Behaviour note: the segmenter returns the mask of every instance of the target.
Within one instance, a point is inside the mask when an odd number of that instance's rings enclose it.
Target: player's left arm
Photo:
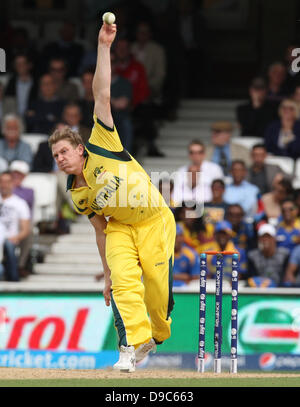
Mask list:
[[[114,126],[111,110],[111,90],[110,92],[111,84],[111,70],[110,49],[116,35],[116,25],[103,23],[103,24],[99,32],[98,41],[97,63],[93,83],[93,92],[95,104],[94,105],[94,113],[107,127],[113,128]]]
[[[107,225],[107,221],[103,215],[95,215],[89,219],[95,230],[96,236],[96,241],[100,256],[102,261],[104,273],[105,286],[104,287],[103,293],[105,300],[106,305],[109,306],[111,297],[110,293],[111,287],[110,270],[107,264],[106,259],[105,251],[106,243],[106,235],[104,231]]]

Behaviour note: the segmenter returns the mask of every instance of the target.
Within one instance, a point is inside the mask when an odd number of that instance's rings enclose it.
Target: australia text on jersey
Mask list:
[[[93,174],[96,178],[96,182],[99,186],[96,196],[92,204],[91,209],[96,210],[100,210],[107,206],[112,207],[149,207],[159,207],[162,203],[162,199],[154,185],[158,185],[159,179],[167,179],[172,180],[175,188],[178,181],[178,173],[174,172],[170,174],[166,171],[160,172],[151,172],[150,179],[145,172],[133,172],[128,177],[126,165],[120,163],[118,174],[106,170],[103,166],[94,168]],[[196,175],[196,183],[192,173],[187,171],[186,173],[180,175],[181,179],[186,177],[186,181],[182,186],[182,198],[178,204],[180,207],[183,203],[188,207],[192,204],[190,200],[185,203],[186,189],[191,188],[194,182],[198,188],[194,188],[195,192],[193,200],[196,207],[196,217],[202,216],[204,207],[203,184],[200,170]],[[171,190],[163,190],[163,197],[171,198]]]

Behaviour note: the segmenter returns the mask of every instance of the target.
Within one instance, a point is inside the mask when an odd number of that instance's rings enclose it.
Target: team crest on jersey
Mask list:
[[[88,202],[88,201],[87,197],[86,199],[82,199],[79,201],[79,205],[82,205]]]

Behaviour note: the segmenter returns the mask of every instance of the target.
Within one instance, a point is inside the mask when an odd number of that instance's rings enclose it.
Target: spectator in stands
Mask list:
[[[291,97],[291,98],[297,105],[298,110],[300,113],[300,84],[298,85],[296,85],[293,93]]]
[[[287,199],[293,196],[293,188],[291,183],[288,179],[281,177],[275,177],[272,187],[272,191],[263,195],[262,198],[262,202],[264,206],[264,210],[265,214],[268,219],[273,218],[274,220],[279,218],[281,214],[281,203]]]
[[[5,92],[5,99],[11,99],[16,102],[17,107],[16,112],[20,117],[24,118],[26,112],[28,108],[29,102],[36,98],[38,89],[36,82],[31,73],[32,69],[32,64],[27,55],[23,54],[20,54],[15,57],[14,62],[14,75],[10,79],[6,87]]]
[[[247,277],[249,286],[254,287],[276,287],[282,285],[285,271],[288,263],[289,253],[288,249],[276,246],[276,228],[270,224],[262,224],[258,230],[258,248],[250,251],[248,254],[248,266]]]
[[[15,160],[10,164],[9,169],[11,173],[13,184],[13,193],[19,197],[25,200],[29,208],[31,213],[31,218],[33,214],[34,196],[34,192],[32,188],[24,187],[22,184],[24,180],[29,173],[30,169],[29,165],[24,161],[19,160]]]
[[[20,139],[22,131],[22,124],[21,120],[17,115],[13,114],[9,114],[4,117],[2,127],[2,132],[4,136],[4,139],[0,139],[0,157],[4,158],[9,164],[15,160],[21,160],[26,162],[31,167],[33,157],[32,153],[31,148],[28,144]]]
[[[281,62],[275,62],[269,66],[268,71],[268,81],[267,100],[274,103],[278,105],[288,94],[288,90],[286,89],[284,85],[286,78],[286,69],[285,65]]]
[[[120,137],[122,144],[126,150],[132,153],[133,131],[130,110],[131,110],[132,94],[132,86],[130,81],[122,76],[118,75],[117,71],[117,67],[115,54],[111,52],[111,102],[112,114],[116,128],[118,129],[118,133]]]
[[[81,124],[90,129],[92,129],[93,125],[93,120],[94,102],[92,86],[94,75],[94,70],[90,69],[86,69],[81,76],[81,81],[84,92],[83,97],[79,101],[79,105],[81,109],[82,113],[82,117]]]
[[[232,240],[232,227],[230,223],[226,221],[218,222],[215,226],[214,241],[209,245],[208,245],[206,250],[221,251],[238,251],[240,256],[239,259],[239,264],[240,278],[246,270],[246,254],[243,248],[235,247],[235,246]],[[231,281],[232,266],[232,262],[230,256],[224,256],[223,271],[223,275],[224,279]],[[216,256],[208,256],[208,268],[210,272],[210,276],[214,276],[215,272],[216,260]]]
[[[13,194],[13,182],[11,172],[5,172],[0,175],[0,194],[2,199],[2,203],[0,213],[0,223],[4,224],[6,231],[6,239],[4,245],[4,250],[5,260],[4,264],[7,277],[9,281],[19,281],[18,260],[16,253],[16,249],[20,244],[30,233],[30,212],[27,204],[24,200]]]
[[[159,180],[158,188],[164,199],[167,204],[171,209],[175,207],[175,204],[171,198],[174,187],[174,183],[172,179],[164,178]]]
[[[231,184],[226,186],[224,197],[224,201],[229,204],[240,204],[244,211],[246,216],[254,216],[258,209],[259,190],[257,186],[250,183],[246,181],[247,173],[247,169],[244,161],[240,160],[236,160],[232,162],[231,173],[233,180]]]
[[[273,182],[277,174],[281,174],[286,177],[289,177],[282,170],[278,165],[266,163],[267,153],[266,146],[263,144],[257,144],[252,147],[251,152],[251,159],[252,163],[248,171],[248,175],[247,180],[251,183],[255,185],[259,188],[261,195],[271,191]]]
[[[300,275],[299,271],[300,267],[300,247],[299,245],[295,247],[291,253],[286,270],[284,278],[284,285],[287,286],[294,286],[299,287],[300,285]]]
[[[219,222],[224,220],[225,213],[228,206],[225,202],[223,198],[225,191],[225,182],[221,179],[216,179],[211,183],[212,198],[210,202],[205,203],[205,212],[204,214],[206,221],[214,223]]]
[[[12,41],[9,47],[9,51],[10,61],[14,61],[15,57],[20,54],[27,55],[29,59],[33,64],[33,69],[36,65],[36,63],[39,59],[39,53],[35,44],[30,38],[27,29],[23,27],[17,27],[13,30],[12,37]]]
[[[288,156],[294,158],[298,158],[300,154],[300,130],[299,113],[297,105],[292,99],[285,99],[280,103],[279,110],[279,115],[280,119],[271,123],[266,129],[264,137],[266,147],[268,152],[278,156]]]
[[[83,46],[75,41],[76,31],[76,25],[69,21],[65,21],[62,26],[59,32],[60,38],[58,41],[47,44],[44,48],[42,52],[42,62],[44,62],[45,70],[47,69],[50,60],[55,57],[55,58],[59,57],[64,59],[69,67],[68,74],[71,77],[78,75],[78,67],[83,55],[84,51]]]
[[[153,102],[161,103],[162,95],[162,89],[164,82],[166,71],[166,58],[164,48],[152,39],[152,30],[150,24],[146,22],[141,22],[137,25],[136,32],[136,42],[134,42],[131,49],[134,56],[145,68],[150,89],[150,97]]]
[[[90,136],[91,130],[88,128],[80,124],[81,123],[82,115],[79,105],[78,105],[74,103],[68,103],[64,108],[62,116],[62,120],[64,124],[68,126],[74,131],[78,132],[81,136],[85,144],[87,142]]]
[[[193,249],[188,246],[184,243],[184,237],[183,228],[177,223],[176,229],[175,252],[174,256],[173,275],[173,286],[184,286],[188,284],[191,280],[199,278],[200,260],[198,253]]]
[[[240,135],[250,137],[264,137],[264,133],[268,124],[275,120],[277,116],[274,104],[267,100],[267,86],[263,78],[257,77],[252,80],[249,89],[249,93],[250,99],[248,103],[237,106],[236,113],[237,118],[240,128]]]
[[[17,110],[17,102],[15,98],[11,97],[8,98],[4,97],[4,87],[2,83],[0,81],[0,124],[2,128],[2,123],[4,116],[5,116],[11,112],[16,112]],[[1,138],[1,133],[0,136]]]
[[[233,204],[228,206],[226,213],[226,220],[229,221],[232,227],[232,240],[236,248],[241,248],[247,251],[256,247],[256,238],[252,222],[247,222],[244,220],[245,216],[245,213],[241,205],[237,204]]]
[[[155,140],[157,137],[157,128],[154,121],[154,114],[153,107],[150,102],[150,91],[146,73],[144,66],[136,60],[131,54],[129,41],[124,38],[117,40],[115,47],[115,53],[117,64],[117,73],[131,82],[132,86],[132,101],[134,128],[134,134],[145,139],[147,144],[147,156],[163,157],[164,155],[157,148],[155,144]],[[135,137],[136,145],[138,141],[138,137]],[[137,145],[133,148],[136,149]]]
[[[212,124],[211,129],[211,143],[206,149],[206,154],[209,160],[217,164],[222,168],[223,172],[226,176],[229,174],[231,166],[232,161],[237,159],[241,159],[247,163],[249,162],[249,153],[247,148],[233,144],[231,142],[233,127],[232,123],[227,121],[219,121]]]
[[[178,169],[176,175],[174,182],[174,189],[172,197],[173,201],[178,204],[185,200],[193,200],[199,202],[208,202],[212,200],[211,184],[214,179],[223,179],[223,171],[219,165],[205,159],[205,145],[200,141],[194,140],[188,145],[188,150],[190,163]],[[194,181],[195,187],[191,189],[192,175],[188,170],[191,167],[198,170],[194,173]]]
[[[278,223],[276,237],[278,247],[283,247],[287,248],[291,252],[300,242],[300,219],[296,216],[298,216],[298,212],[297,207],[293,199],[289,198],[281,203],[282,222],[281,220],[279,224]]]
[[[29,208],[31,216],[31,220],[33,218],[34,192],[32,188],[24,187],[22,184],[26,177],[29,173],[30,169],[27,163],[23,161],[16,161],[18,160],[12,162],[9,168],[12,176],[13,186],[13,194],[24,200],[27,204]],[[31,226],[29,235],[20,242],[19,271],[20,277],[25,277],[29,274],[28,265],[29,256],[33,241],[33,232]]]
[[[79,100],[79,93],[78,88],[76,84],[72,83],[66,78],[67,74],[68,68],[64,59],[57,57],[50,60],[49,67],[49,72],[54,82],[56,89],[56,96],[57,98],[66,100],[68,102],[73,102]]]
[[[184,242],[190,247],[196,250],[199,254],[205,250],[207,246],[213,241],[214,235],[214,225],[208,222],[205,224],[203,216],[199,216],[197,209],[193,202],[186,202],[188,203],[183,203],[179,206],[175,207],[174,211],[174,215],[176,222],[182,226],[184,235]]]
[[[27,131],[35,133],[49,134],[55,125],[60,121],[63,109],[65,103],[63,100],[56,97],[56,88],[55,84],[51,75],[45,73],[40,79],[40,96],[29,104],[29,108],[26,115],[27,125]]]

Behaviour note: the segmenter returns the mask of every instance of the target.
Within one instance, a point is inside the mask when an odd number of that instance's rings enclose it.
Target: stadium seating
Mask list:
[[[56,219],[57,212],[56,208],[57,186],[57,179],[55,175],[56,174],[34,173],[28,174],[23,182],[23,186],[34,189],[34,200],[33,221],[34,225],[42,221],[52,221]]]
[[[35,133],[29,134],[31,133],[26,133],[21,135],[21,140],[29,144],[34,155],[37,152],[39,145],[42,142],[48,140],[49,136],[45,134],[39,134]]]

